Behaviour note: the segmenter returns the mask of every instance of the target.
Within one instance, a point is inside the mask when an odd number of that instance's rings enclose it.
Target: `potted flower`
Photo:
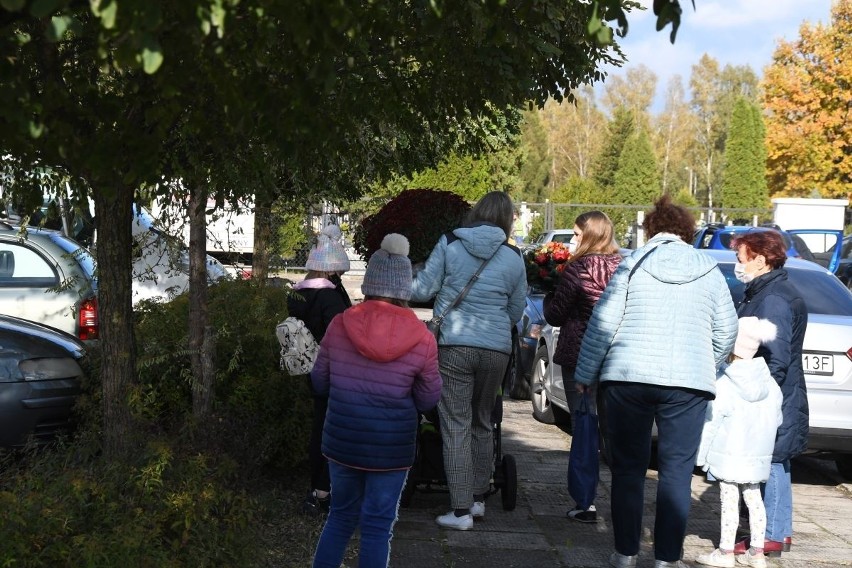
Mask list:
[[[524,260],[526,268],[528,284],[534,288],[545,293],[555,290],[558,281],[571,255],[566,245],[559,242],[548,242],[524,252]]]

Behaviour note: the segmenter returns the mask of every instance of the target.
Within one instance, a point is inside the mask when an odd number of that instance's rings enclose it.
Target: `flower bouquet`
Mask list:
[[[554,290],[565,267],[571,256],[566,244],[557,242],[547,242],[540,246],[525,252],[524,256],[528,285],[546,293]]]

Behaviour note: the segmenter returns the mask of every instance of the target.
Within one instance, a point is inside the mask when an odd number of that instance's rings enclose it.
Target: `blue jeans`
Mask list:
[[[346,547],[356,528],[360,525],[360,541],[359,568],[384,568],[388,566],[393,525],[396,521],[400,497],[408,474],[408,470],[382,471],[367,471],[352,468],[329,461],[332,493],[330,511],[318,543],[313,562],[313,568],[340,568]]]
[[[771,464],[770,475],[764,487],[764,503],[767,517],[766,534],[765,539],[780,542],[786,537],[792,537],[792,491],[790,467],[790,460]]]
[[[651,454],[651,437],[653,424],[656,420],[658,432],[658,477],[654,537],[655,559],[672,562],[680,559],[691,502],[691,480],[706,411],[707,398],[698,392],[636,383],[603,383],[606,422],[605,426],[611,449],[612,495],[611,510],[615,549],[618,553],[630,556],[639,554],[644,504],[644,485]]]

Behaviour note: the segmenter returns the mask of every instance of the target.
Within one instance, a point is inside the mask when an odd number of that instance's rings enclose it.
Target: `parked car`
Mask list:
[[[699,229],[694,236],[693,244],[696,248],[707,249],[730,250],[733,239],[738,235],[749,232],[774,230],[780,234],[787,247],[787,255],[792,258],[800,258],[818,263],[829,270],[834,271],[839,263],[840,255],[836,247],[843,237],[842,231],[814,229],[783,230],[779,227],[772,225],[753,226],[729,225],[711,223]]]
[[[57,231],[28,227],[24,233],[20,227],[0,221],[0,313],[30,320],[53,327],[83,340],[97,340],[99,335],[97,284],[95,277],[95,261],[87,249]]]
[[[852,481],[852,294],[834,274],[813,262],[792,258],[785,265],[792,283],[801,293],[807,305],[809,319],[804,341],[803,358],[810,410],[809,454],[834,459],[841,474]],[[570,412],[566,400],[566,389],[574,389],[574,383],[563,384],[560,365],[550,364],[560,329],[546,324],[541,314],[542,293],[532,293],[527,300],[527,308],[516,345],[517,360],[523,364],[530,352],[534,352],[530,366],[515,371],[516,380],[528,380],[534,418],[547,423],[562,423],[567,421]],[[742,299],[744,287],[734,276],[735,252],[710,249],[704,252],[716,258],[736,304]],[[515,385],[512,391],[521,392],[523,388]]]
[[[834,272],[838,277],[848,288],[852,289],[852,235],[848,235],[843,238],[841,247],[840,248],[840,257]],[[835,251],[832,248],[832,253]]]
[[[550,229],[540,233],[533,239],[525,243],[521,246],[521,250],[527,250],[534,249],[548,242],[559,242],[567,245],[574,235],[573,229]]]
[[[84,344],[73,336],[52,328],[22,319],[0,315],[0,447],[19,447],[31,442],[39,444],[53,440],[57,435],[68,432],[73,428],[73,407],[80,392],[83,373],[81,364],[85,356]]]

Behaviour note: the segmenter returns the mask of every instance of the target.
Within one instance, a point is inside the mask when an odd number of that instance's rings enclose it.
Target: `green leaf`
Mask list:
[[[18,12],[23,8],[25,4],[25,0],[0,0],[0,6],[8,11],[13,12]]]
[[[613,32],[611,28],[604,26],[597,32],[596,39],[599,45],[611,45],[613,40]]]
[[[92,3],[92,10],[95,15],[101,19],[102,26],[106,29],[113,29],[115,26],[118,4],[116,0],[94,0]]]
[[[141,54],[137,55],[137,60],[141,59],[143,69],[146,74],[155,74],[162,64],[164,59],[160,43],[155,35],[150,33],[144,33],[141,44],[142,48]]]
[[[35,0],[30,7],[30,13],[35,17],[41,19],[53,14],[57,10],[61,3],[61,0]]]
[[[28,127],[29,125],[29,133],[32,138],[39,138],[43,134],[44,128],[44,124],[33,122],[35,121],[30,121]]]
[[[45,34],[48,40],[55,42],[61,40],[68,28],[72,18],[65,16],[53,16],[49,25],[45,31]]]

